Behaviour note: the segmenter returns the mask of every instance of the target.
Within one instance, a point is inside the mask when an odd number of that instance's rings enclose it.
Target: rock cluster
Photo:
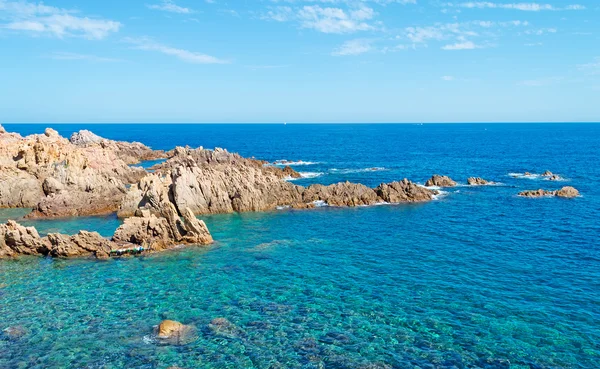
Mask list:
[[[570,198],[574,198],[580,196],[580,194],[578,190],[570,186],[566,186],[559,190],[553,191],[549,191],[541,189],[524,191],[519,193],[519,196],[524,197],[534,198],[545,197],[555,197]]]
[[[447,176],[443,176],[439,175],[435,174],[437,175],[434,175],[426,182],[425,186],[428,187],[454,187],[458,184],[457,183]]]
[[[24,227],[12,220],[0,226],[0,258],[11,257],[22,255],[36,255],[58,257],[73,257],[94,256],[98,258],[108,258],[112,253],[125,249],[140,247],[147,252],[155,252],[173,248],[178,245],[206,245],[214,242],[204,222],[195,218],[187,208],[182,220],[169,203],[170,209],[163,211],[166,217],[158,217],[147,212],[140,212],[139,216],[126,219],[123,225],[118,228],[111,240],[104,238],[99,234],[95,232],[80,231],[77,235],[71,236],[60,234],[49,234],[45,237],[40,237],[36,229],[32,227]]]

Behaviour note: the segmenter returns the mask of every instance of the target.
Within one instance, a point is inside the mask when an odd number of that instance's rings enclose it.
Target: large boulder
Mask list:
[[[474,186],[479,186],[492,184],[495,182],[491,182],[479,177],[469,177],[467,181],[469,185]]]
[[[426,182],[425,186],[428,187],[454,187],[458,184],[457,183],[447,176],[443,176],[439,175],[435,174],[437,175],[434,175]]]
[[[45,255],[48,253],[49,249],[47,242],[40,237],[37,231],[34,227],[24,227],[14,221],[10,220],[5,224],[0,225],[0,258],[6,257],[10,257],[18,255]]]
[[[179,322],[171,320],[163,320],[156,329],[156,336],[160,343],[174,345],[183,345],[192,342],[197,338],[196,329],[194,326],[189,325],[185,325]]]

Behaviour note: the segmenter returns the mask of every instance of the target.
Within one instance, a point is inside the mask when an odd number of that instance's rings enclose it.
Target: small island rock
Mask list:
[[[448,176],[441,176],[437,174],[433,176],[426,182],[425,186],[428,187],[454,187],[458,184]]]

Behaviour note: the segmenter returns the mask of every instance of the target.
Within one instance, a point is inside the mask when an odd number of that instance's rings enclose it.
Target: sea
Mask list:
[[[69,260],[31,257],[0,261],[0,368],[210,368],[461,369],[465,368],[500,369],[600,368],[600,124],[478,124],[202,124],[122,124],[4,125],[7,130],[24,134],[41,133],[49,125],[65,136],[84,128],[110,139],[142,142],[156,149],[171,149],[177,146],[223,148],[275,164],[285,161],[303,175],[296,185],[350,181],[372,186],[405,178],[421,184],[434,174],[448,175],[459,183],[457,187],[443,189],[434,201],[422,204],[342,208],[325,206],[310,210],[279,209],[268,212],[203,216],[216,241],[213,246],[183,248],[156,255],[101,261],[86,259]],[[121,222],[114,216],[28,221],[20,219],[28,210],[0,210],[0,222],[12,219],[37,227],[41,234],[60,232],[73,234],[84,228],[109,237]],[[154,328],[165,318],[197,327],[194,339],[181,345],[163,345],[153,337]],[[575,199],[517,197],[519,191],[540,189],[556,190],[564,186],[575,186],[582,195]],[[226,332],[209,329],[214,318],[225,318],[232,324]],[[490,186],[466,186],[468,176],[482,177],[497,183]],[[560,181],[550,181],[540,175],[547,169],[560,176]],[[16,326],[22,334],[18,339],[3,331]]]

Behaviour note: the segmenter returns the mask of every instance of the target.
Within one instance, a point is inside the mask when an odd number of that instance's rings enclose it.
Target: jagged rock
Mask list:
[[[185,325],[179,322],[171,320],[163,320],[159,325],[156,330],[157,338],[162,344],[181,345],[186,344],[192,342],[196,337],[196,328],[190,325]]]
[[[0,207],[35,207],[36,211],[31,217],[59,217],[75,215],[94,215],[118,210],[125,191],[125,183],[136,182],[147,173],[141,168],[132,168],[119,157],[120,151],[112,146],[103,147],[98,144],[86,146],[75,146],[52,129],[47,129],[43,135],[34,135],[23,137],[17,134],[7,133],[0,135]]]
[[[573,187],[569,186],[566,186],[561,189],[555,192],[557,197],[570,198],[574,198],[580,196],[580,194],[578,190]]]
[[[473,186],[477,186],[493,184],[495,182],[491,182],[479,177],[469,177],[467,181],[469,185]]]
[[[71,143],[78,146],[86,146],[92,144],[96,144],[104,141],[104,138],[97,135],[88,130],[81,130],[78,132],[76,132],[71,135],[70,140]]]
[[[306,203],[317,201],[323,201],[332,206],[351,206],[372,205],[377,203],[380,201],[374,190],[364,185],[347,182],[326,186],[318,184],[312,185],[305,189],[302,195],[303,202]]]
[[[432,186],[441,187],[454,187],[458,184],[457,183],[447,176],[434,175],[426,182],[425,186],[428,187],[434,187]]]
[[[130,187],[125,196],[119,208],[118,216],[122,218],[135,215],[137,209],[146,209],[155,215],[159,216],[162,209],[160,204],[166,203],[170,202],[170,196],[172,182],[170,172],[164,176],[154,173],[148,175],[143,178],[136,184]]]
[[[422,187],[406,179],[404,180],[387,184],[382,184],[375,189],[375,191],[382,200],[389,203],[423,202],[432,200],[437,193],[437,191],[433,191]]]
[[[0,124],[0,134],[4,134],[7,133],[7,132],[4,127]]]
[[[6,257],[10,257],[18,255],[44,255],[48,253],[49,248],[47,244],[39,235],[37,231],[34,227],[24,227],[14,221],[10,220],[5,224],[0,225],[0,258]]]
[[[549,191],[541,189],[537,190],[532,190],[520,192],[518,196],[525,197],[535,198],[544,197],[551,197],[574,198],[580,196],[580,194],[578,190],[570,186],[566,186],[559,190],[553,191]]]
[[[112,250],[115,246],[113,243],[96,232],[80,231],[76,236],[67,236],[60,234],[49,234],[47,237],[51,246],[49,255],[55,257],[75,257],[88,256],[92,255],[98,258],[108,258]]]
[[[286,178],[293,178],[295,179],[300,178],[303,176],[298,172],[294,170],[294,169],[289,166],[285,166],[282,171],[286,176]]]
[[[548,171],[545,171],[545,172],[540,175],[546,177],[551,177],[555,175],[550,171],[546,170]]]
[[[169,203],[163,203],[162,217],[158,217],[148,211],[139,211],[136,216],[125,219],[124,224],[117,229],[113,237],[113,241],[130,243],[134,244],[141,245],[146,249],[152,251],[159,251],[171,248],[179,244],[189,244],[206,245],[212,243],[213,240],[204,222],[195,218],[190,209],[185,209],[183,221],[180,219],[173,204]]]

